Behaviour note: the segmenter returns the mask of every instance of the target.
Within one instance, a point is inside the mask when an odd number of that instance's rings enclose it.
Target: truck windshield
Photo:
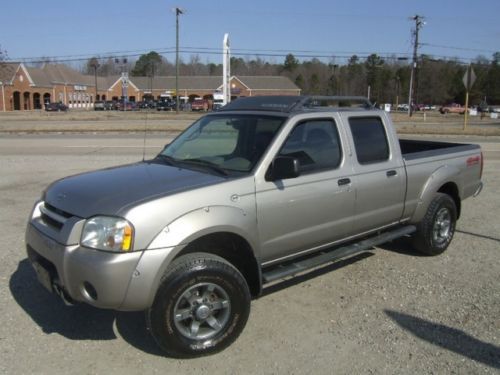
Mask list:
[[[250,172],[258,162],[284,122],[287,117],[275,116],[249,115],[210,115],[202,118],[196,122],[165,148],[159,156],[166,157],[172,162],[195,165],[199,167],[205,166],[209,169],[223,171]]]

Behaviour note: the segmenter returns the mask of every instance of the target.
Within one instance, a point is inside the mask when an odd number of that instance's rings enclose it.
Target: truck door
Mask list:
[[[354,193],[350,184],[351,172],[350,164],[345,155],[336,122],[331,118],[304,120],[295,124],[277,155],[296,157],[300,163],[300,177],[274,181],[256,175],[256,195],[258,227],[261,245],[261,258],[264,263],[305,252],[312,251],[317,247],[341,238],[351,231],[354,205]],[[271,156],[267,165],[273,160]]]
[[[353,233],[357,234],[392,224],[400,220],[403,213],[404,205],[406,181],[405,171],[401,156],[397,137],[392,131],[388,130],[380,116],[354,115],[343,114],[343,120],[350,131],[352,146],[355,154],[353,158],[353,167],[354,173],[353,184],[356,194],[354,217]]]

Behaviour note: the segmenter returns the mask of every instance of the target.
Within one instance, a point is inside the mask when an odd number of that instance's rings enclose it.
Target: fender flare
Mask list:
[[[137,266],[136,271],[140,276],[132,279],[122,308],[127,310],[148,308],[153,302],[162,278],[173,259],[188,245],[192,242],[207,235],[224,232],[237,235],[244,239],[250,246],[258,269],[259,249],[253,238],[257,238],[257,233],[255,217],[247,214],[244,210],[229,206],[211,206],[197,209],[189,212],[177,218],[164,227],[149,244]],[[243,229],[248,228],[248,232]]]
[[[455,185],[459,191],[459,198],[462,194],[458,187],[461,186],[460,181],[460,171],[457,167],[449,165],[445,165],[438,168],[430,175],[419,194],[418,201],[415,211],[410,220],[413,223],[417,223],[421,221],[425,215],[430,204],[439,190],[446,184],[451,183]]]

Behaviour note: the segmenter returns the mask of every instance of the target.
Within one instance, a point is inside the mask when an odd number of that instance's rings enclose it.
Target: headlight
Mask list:
[[[86,221],[83,230],[81,240],[81,245],[91,248],[101,250],[118,252],[131,250],[133,239],[133,227],[127,220],[113,217],[97,216]]]

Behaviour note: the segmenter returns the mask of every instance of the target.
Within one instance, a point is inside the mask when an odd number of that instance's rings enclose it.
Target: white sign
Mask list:
[[[465,87],[467,91],[471,91],[470,90],[474,83],[476,79],[476,76],[474,70],[473,71],[472,66],[469,65],[469,66],[466,71],[466,72],[463,77],[463,82]]]

